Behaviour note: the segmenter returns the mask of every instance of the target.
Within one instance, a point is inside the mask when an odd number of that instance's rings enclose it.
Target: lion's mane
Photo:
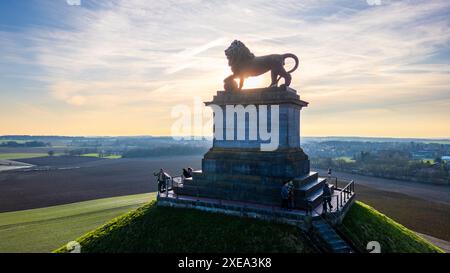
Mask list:
[[[252,53],[250,51],[245,45],[245,44],[237,40],[236,40],[232,42],[232,44],[225,50],[225,54],[229,62],[229,65],[234,74],[235,73],[240,70],[238,69],[247,63],[255,58],[255,55]]]

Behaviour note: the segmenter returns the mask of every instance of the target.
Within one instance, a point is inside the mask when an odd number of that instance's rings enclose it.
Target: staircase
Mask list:
[[[293,178],[293,182],[295,186],[294,193],[295,202],[298,208],[307,210],[310,207],[316,208],[322,201],[323,185],[326,179],[319,177],[317,172],[309,172],[309,173],[300,177]]]
[[[322,219],[317,219],[319,220],[314,220],[312,224],[313,228],[314,235],[318,237],[326,246],[329,251],[333,253],[352,253],[354,252],[350,246],[339,236],[336,232],[326,221]]]

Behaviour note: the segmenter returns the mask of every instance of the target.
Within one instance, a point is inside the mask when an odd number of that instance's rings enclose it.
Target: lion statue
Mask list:
[[[225,54],[228,60],[228,63],[232,70],[233,74],[224,79],[224,90],[234,90],[238,89],[241,90],[244,84],[244,79],[251,76],[259,76],[271,70],[271,83],[269,87],[276,87],[280,79],[284,77],[284,84],[281,86],[289,86],[292,78],[290,74],[298,68],[299,61],[296,55],[290,53],[284,54],[275,54],[257,57],[240,41],[234,40],[229,47],[225,50]],[[295,62],[295,66],[289,71],[284,70],[285,58],[293,58]],[[240,78],[239,86],[238,87],[234,79]]]

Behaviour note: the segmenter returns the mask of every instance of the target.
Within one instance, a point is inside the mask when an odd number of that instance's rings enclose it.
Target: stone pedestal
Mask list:
[[[284,182],[294,181],[295,208],[306,208],[308,203],[314,206],[321,202],[323,180],[318,177],[317,173],[310,173],[310,163],[308,157],[300,147],[300,110],[309,104],[301,100],[295,90],[275,87],[234,91],[219,91],[212,101],[205,104],[214,108],[214,135],[213,146],[204,156],[202,163],[202,171],[194,172],[192,180],[186,181],[182,187],[176,189],[177,194],[256,203],[279,206],[281,199],[281,188]]]

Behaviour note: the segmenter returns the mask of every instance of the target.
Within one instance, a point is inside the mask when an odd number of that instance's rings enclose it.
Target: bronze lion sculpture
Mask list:
[[[299,61],[296,55],[290,53],[284,54],[275,54],[256,57],[241,41],[235,40],[231,44],[225,51],[225,54],[228,60],[228,63],[232,70],[233,74],[224,79],[224,90],[234,90],[238,89],[241,90],[244,84],[245,78],[261,75],[271,70],[271,83],[269,87],[276,87],[280,79],[284,77],[284,84],[281,86],[289,86],[292,78],[290,74],[298,68]],[[295,62],[295,66],[289,71],[284,70],[285,58],[293,58]],[[234,79],[240,78],[239,87],[234,80]]]

